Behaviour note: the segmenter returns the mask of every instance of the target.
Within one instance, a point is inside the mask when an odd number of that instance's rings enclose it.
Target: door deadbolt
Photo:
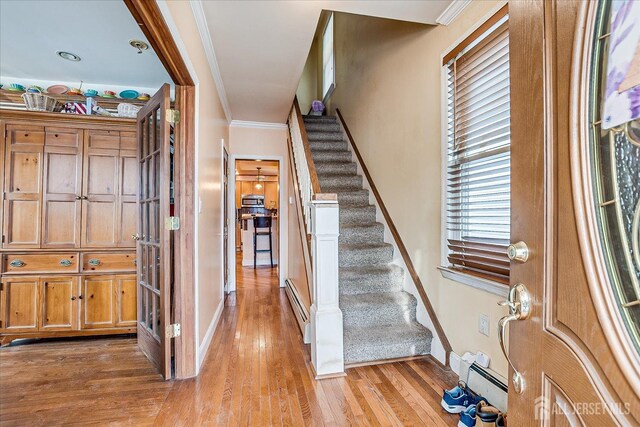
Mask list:
[[[522,263],[526,262],[528,260],[530,253],[529,249],[526,243],[522,241],[508,245],[507,251],[507,255],[510,260]]]

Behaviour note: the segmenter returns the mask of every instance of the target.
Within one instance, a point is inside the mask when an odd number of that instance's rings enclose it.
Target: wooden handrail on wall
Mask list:
[[[361,166],[366,179],[389,228],[389,230],[394,239],[409,273],[414,283],[422,301],[430,317],[434,327],[446,353],[447,366],[449,363],[449,353],[453,350],[447,338],[419,277],[407,250],[383,201],[377,189],[345,121],[339,109],[335,110],[343,127],[353,150]]]

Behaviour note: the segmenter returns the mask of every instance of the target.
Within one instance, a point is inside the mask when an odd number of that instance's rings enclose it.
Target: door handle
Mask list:
[[[505,334],[508,323],[513,321],[524,320],[530,316],[531,308],[531,297],[525,285],[520,283],[515,285],[510,289],[507,300],[497,303],[500,305],[509,307],[509,314],[501,318],[498,323],[498,333],[500,345],[506,359],[514,372],[512,379],[515,391],[519,394],[523,392],[525,388],[525,381],[521,373],[518,371],[509,357],[505,342]]]
[[[131,235],[131,238],[136,241],[139,241],[140,240],[140,236],[139,233],[135,233]]]

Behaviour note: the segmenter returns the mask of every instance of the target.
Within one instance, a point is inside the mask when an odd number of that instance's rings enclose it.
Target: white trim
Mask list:
[[[503,7],[507,4],[507,1],[500,1],[497,5],[492,8],[489,12],[482,17],[461,36],[442,52],[440,56],[440,64],[443,60],[446,55],[447,55],[455,48],[464,40],[468,37],[496,13]]]
[[[198,351],[197,367],[196,371],[199,373],[200,369],[205,358],[211,343],[213,337],[222,314],[224,307],[224,297],[218,305],[215,312],[212,320],[208,328],[205,336],[201,345],[199,346]]]
[[[471,3],[471,0],[453,0],[449,6],[436,18],[436,23],[442,25],[446,26],[452,23],[455,18]]]
[[[288,270],[286,264],[286,255],[288,248],[288,206],[285,204],[287,200],[286,187],[286,164],[283,156],[263,155],[254,155],[234,153],[229,153],[229,163],[231,170],[235,170],[237,160],[267,160],[279,162],[278,171],[279,197],[278,220],[278,261],[279,287],[284,288],[286,279],[288,275]],[[236,184],[235,175],[231,174],[229,182],[228,199],[229,207],[233,206],[233,209],[229,209],[229,215],[233,217],[234,221],[234,231],[229,233],[228,255],[230,262],[236,259],[236,243],[235,222],[236,202],[235,198]],[[230,268],[228,293],[236,291],[236,268]]]
[[[192,10],[196,23],[197,28],[201,38],[203,46],[218,93],[219,98],[223,108],[227,122],[232,122],[232,116],[224,85],[215,53],[203,6],[201,0],[191,0],[190,2]]]
[[[283,123],[261,122],[252,121],[236,120],[232,120],[229,125],[231,127],[251,128],[264,129],[286,129],[288,124]]]
[[[446,267],[438,267],[443,277],[487,292],[493,294],[506,298],[509,291],[509,286],[487,279],[457,271],[451,269]]]

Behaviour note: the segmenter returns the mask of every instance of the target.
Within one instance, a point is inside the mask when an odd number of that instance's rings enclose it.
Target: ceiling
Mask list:
[[[236,160],[236,176],[238,180],[244,180],[241,178],[254,177],[258,174],[257,168],[261,167],[260,174],[263,177],[275,177],[277,181],[278,173],[278,161],[245,160]]]
[[[204,18],[208,32],[205,37],[212,44],[220,75],[227,99],[229,112],[233,120],[275,123],[284,123],[305,64],[322,9],[430,24],[436,24],[436,19],[452,4],[451,0],[409,1],[314,1],[281,0],[277,1],[237,1],[221,0],[194,2],[194,12]]]
[[[72,83],[77,86],[81,80],[88,84],[129,88],[153,93],[164,83],[171,81],[163,66],[151,48],[141,54],[128,43],[130,39],[146,40],[141,30],[122,1],[104,0],[79,1],[41,0],[25,1],[1,0],[0,5],[0,79],[3,84],[16,83],[36,84],[43,81],[42,87],[49,82]],[[79,63],[62,59],[55,54],[59,50],[73,52],[83,58]]]

